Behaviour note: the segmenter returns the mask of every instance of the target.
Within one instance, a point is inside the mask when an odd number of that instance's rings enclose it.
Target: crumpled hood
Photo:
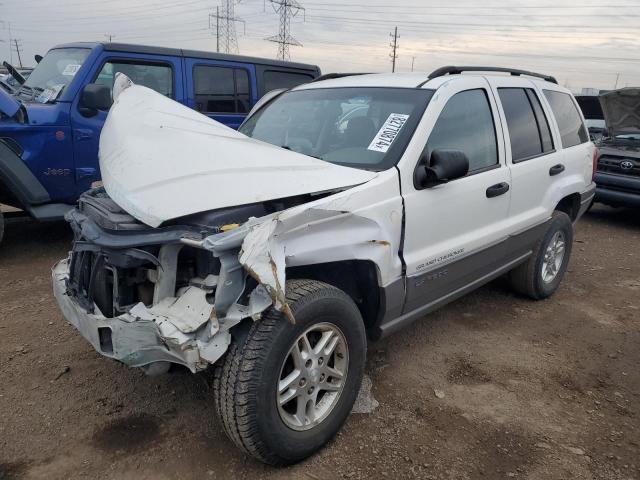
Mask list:
[[[640,88],[624,88],[606,93],[599,96],[599,100],[603,111],[609,135],[613,137],[621,134],[636,133],[640,132]]]
[[[114,85],[114,101],[101,134],[99,156],[103,185],[112,199],[134,217],[150,226],[155,227],[168,220],[203,211],[349,187],[367,182],[378,174],[373,172],[338,166],[250,138],[162,95],[143,86],[132,85],[129,79],[119,74]]]

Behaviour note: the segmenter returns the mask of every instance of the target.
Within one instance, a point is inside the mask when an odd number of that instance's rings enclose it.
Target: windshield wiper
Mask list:
[[[298,153],[318,159],[323,160],[322,157],[304,153],[295,151],[296,150],[292,150],[291,147],[290,147],[286,145],[282,145],[281,148]]]

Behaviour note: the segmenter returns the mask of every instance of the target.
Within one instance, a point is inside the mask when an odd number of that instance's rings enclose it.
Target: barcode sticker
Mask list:
[[[386,153],[404,125],[408,119],[410,115],[407,114],[391,113],[380,129],[368,147],[369,150]]]

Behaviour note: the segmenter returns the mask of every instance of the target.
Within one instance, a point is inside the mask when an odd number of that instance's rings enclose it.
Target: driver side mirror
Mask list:
[[[79,105],[80,112],[83,116],[90,117],[96,115],[99,110],[109,110],[112,104],[111,94],[111,90],[108,86],[99,84],[87,84],[81,92],[81,97]]]
[[[469,161],[465,153],[459,150],[437,149],[432,152],[428,162],[426,156],[422,158],[420,164],[416,169],[414,176],[414,184],[417,189],[423,189],[446,183],[452,180],[463,177],[469,172]]]

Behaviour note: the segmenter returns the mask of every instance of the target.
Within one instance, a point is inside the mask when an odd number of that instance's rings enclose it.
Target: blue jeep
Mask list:
[[[12,95],[0,89],[0,203],[16,208],[38,220],[60,220],[81,194],[100,178],[98,159],[98,144],[100,132],[110,104],[110,93],[116,72],[123,72],[137,84],[149,87],[230,127],[237,128],[251,108],[263,94],[275,89],[289,88],[312,80],[320,75],[318,66],[256,58],[187,50],[112,43],[74,43],[54,47],[42,59],[28,79]],[[0,241],[4,228],[4,219],[0,211]]]

